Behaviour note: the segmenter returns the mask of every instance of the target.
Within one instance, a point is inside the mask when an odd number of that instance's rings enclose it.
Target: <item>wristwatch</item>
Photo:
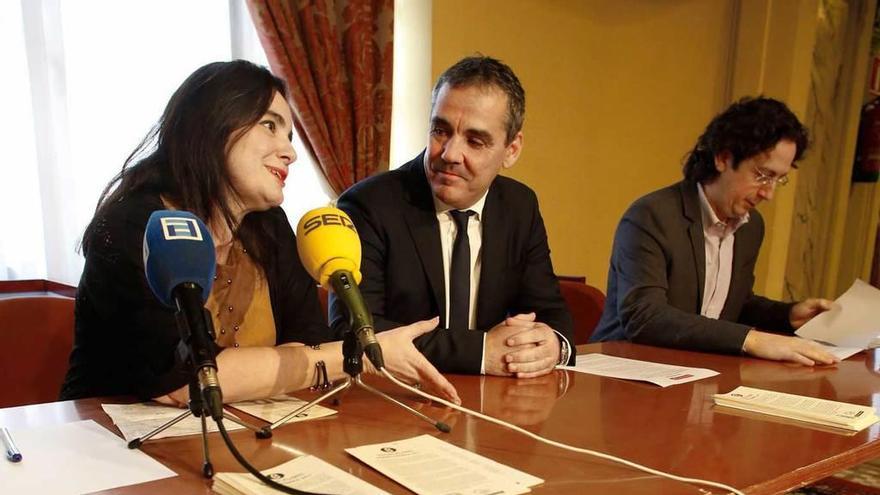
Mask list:
[[[571,355],[571,349],[566,339],[560,336],[557,336],[559,340],[560,344],[560,355],[558,360],[557,365],[567,365],[568,362]]]

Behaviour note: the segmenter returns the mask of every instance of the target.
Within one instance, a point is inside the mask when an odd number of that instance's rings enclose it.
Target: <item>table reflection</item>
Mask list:
[[[551,373],[540,377],[525,379],[494,379],[490,377],[481,377],[481,412],[490,416],[521,426],[528,426],[540,424],[548,418],[557,402],[566,392],[571,382],[569,371],[557,370]]]

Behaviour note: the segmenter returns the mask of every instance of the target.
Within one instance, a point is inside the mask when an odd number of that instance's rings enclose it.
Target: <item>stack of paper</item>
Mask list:
[[[413,438],[346,449],[348,453],[419,495],[510,495],[530,492],[530,487],[543,483],[542,479],[501,464],[428,435],[422,435]]]
[[[336,495],[388,495],[387,493],[316,457],[306,455],[297,458],[275,467],[261,472],[276,482],[297,490]],[[214,476],[213,490],[221,495],[274,495],[279,492],[246,473],[219,473]]]
[[[763,390],[741,386],[726,394],[716,394],[713,399],[717,405],[796,420],[841,429],[859,431],[879,421],[876,411],[871,407]]]

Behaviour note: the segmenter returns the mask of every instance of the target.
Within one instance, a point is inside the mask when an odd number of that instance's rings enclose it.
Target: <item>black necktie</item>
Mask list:
[[[449,310],[449,316],[448,329],[469,329],[469,307],[471,270],[470,247],[468,232],[468,218],[476,213],[470,210],[465,211],[449,210],[450,214],[457,227],[457,234],[453,244],[450,271],[449,289],[450,297],[448,306]]]

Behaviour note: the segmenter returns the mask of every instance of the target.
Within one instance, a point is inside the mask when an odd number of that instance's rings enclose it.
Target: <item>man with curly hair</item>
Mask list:
[[[753,294],[754,270],[764,232],[764,223],[756,205],[772,199],[776,188],[788,183],[788,175],[808,146],[807,130],[784,103],[767,97],[740,99],[712,120],[689,153],[683,169],[684,180],[640,198],[630,206],[619,223],[615,236],[609,271],[606,306],[592,341],[626,340],[645,344],[709,352],[742,353],[770,360],[788,361],[810,366],[834,363],[837,359],[819,345],[793,335],[793,331],[818,314],[830,308],[831,302],[823,299],[809,299],[796,303],[782,303]]]

